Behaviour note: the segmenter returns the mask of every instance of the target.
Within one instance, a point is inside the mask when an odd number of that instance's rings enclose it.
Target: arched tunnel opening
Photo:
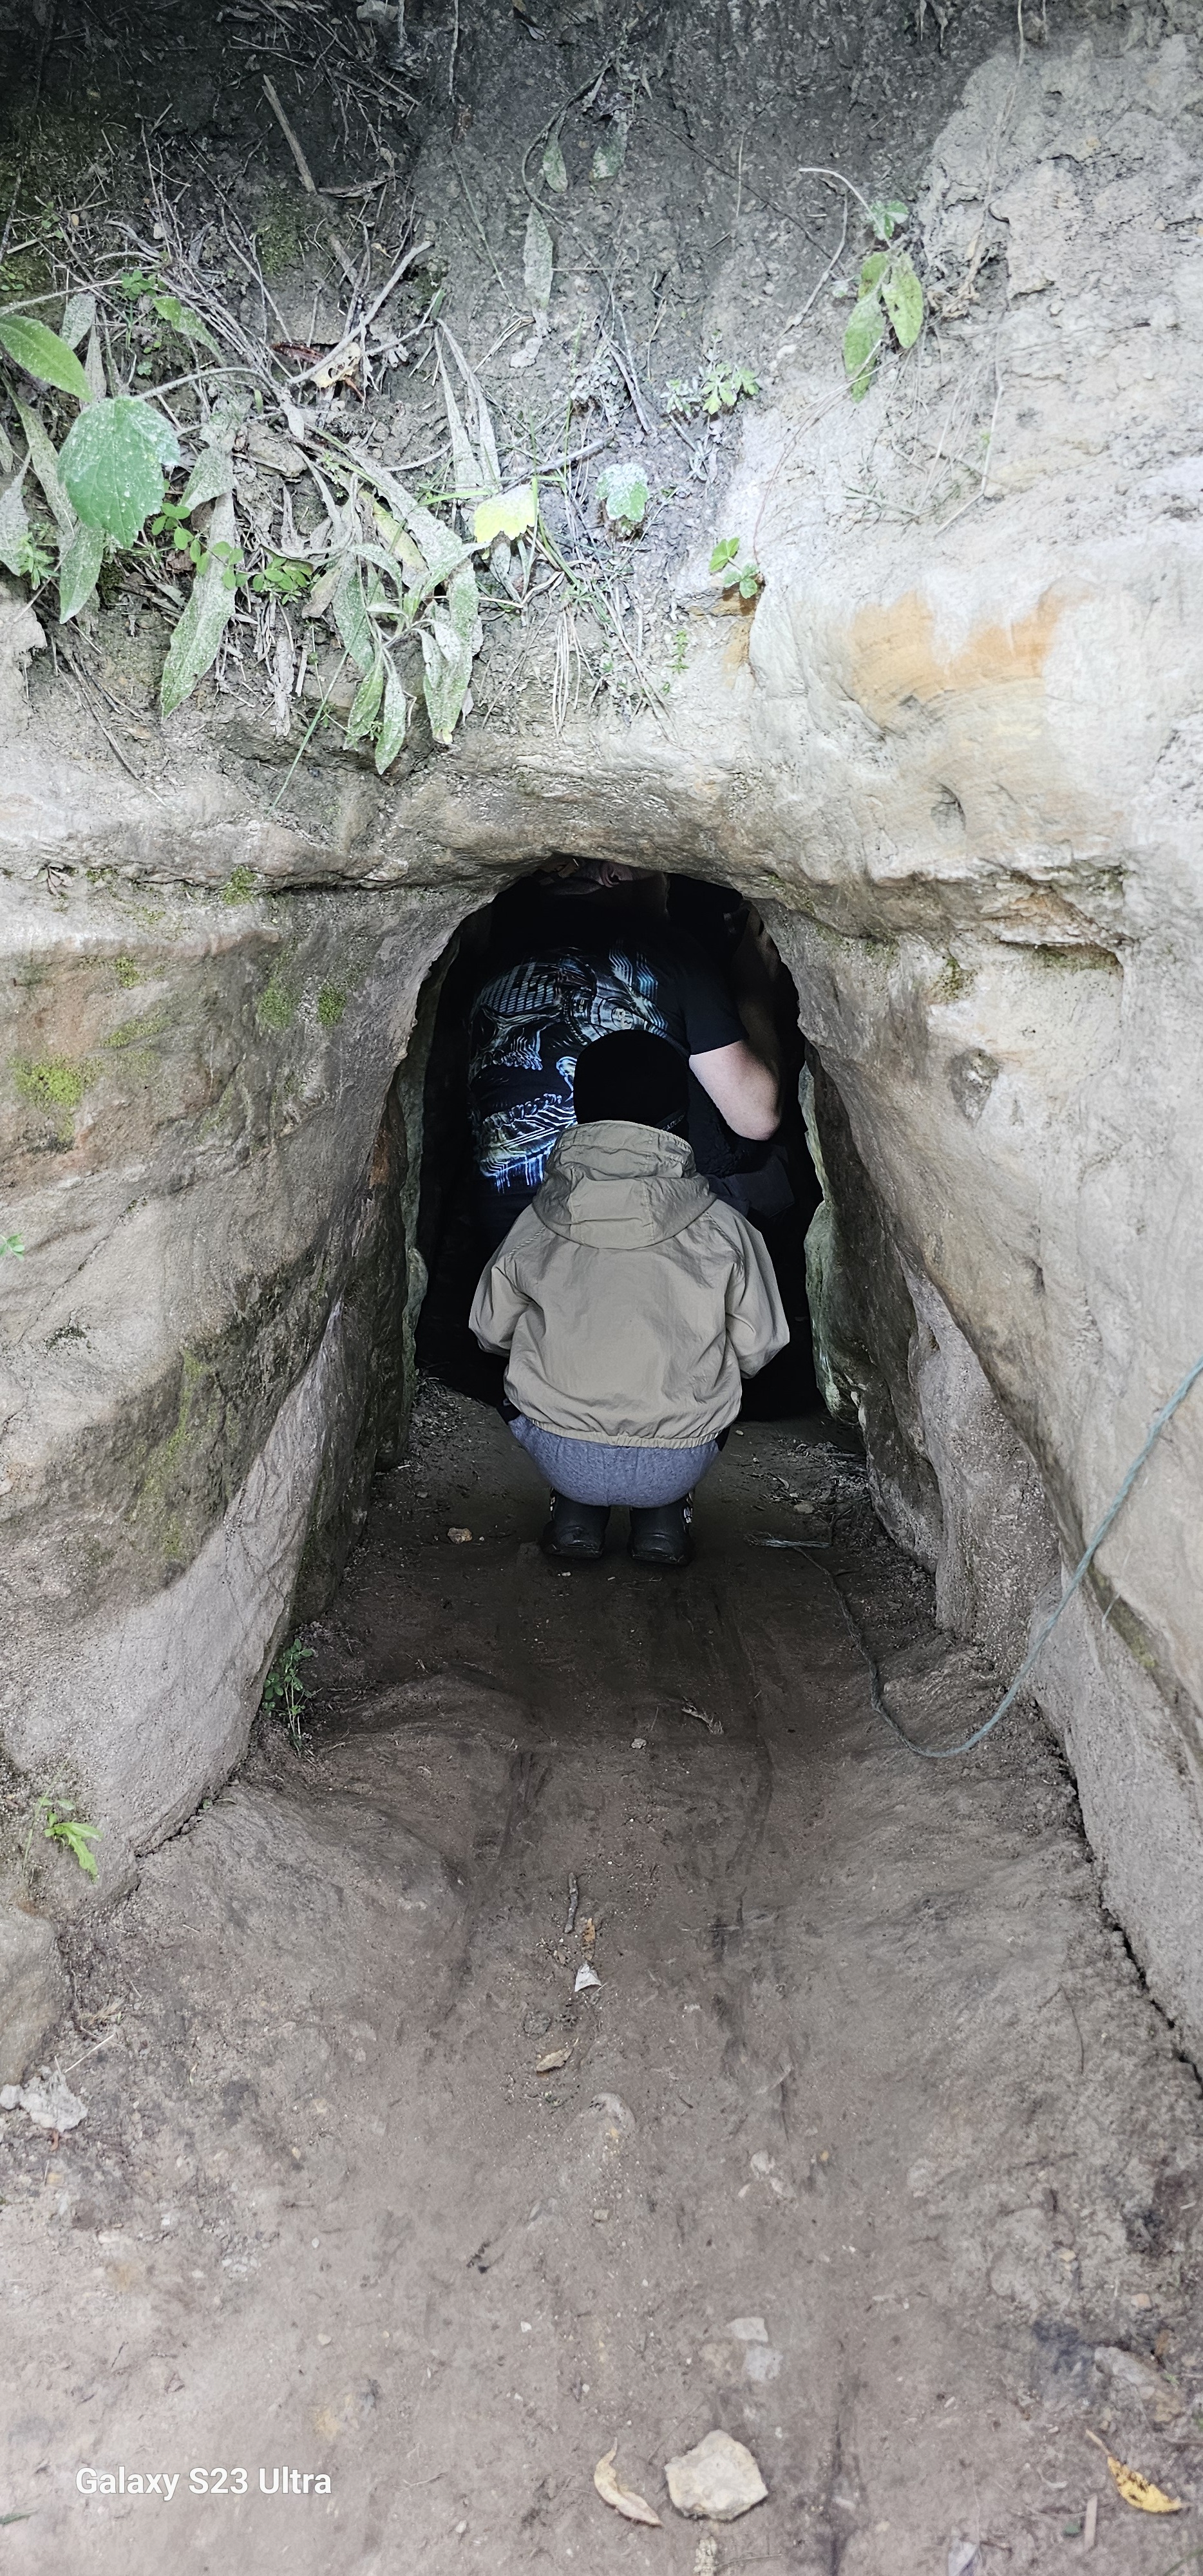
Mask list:
[[[1203,2502],[1199,2068],[1203,2061],[1198,1108],[1199,420],[1192,373],[1203,299],[1203,68],[1194,0],[595,0],[259,0],[180,13],[149,0],[0,0],[0,2528],[14,2565],[157,2576],[168,2551],[245,2576],[637,2566],[829,2576],[1043,2576],[1088,2553],[1103,2576],[1163,2576]],[[590,1259],[591,1298],[510,1282],[622,1391],[705,1305],[672,1400],[539,1419],[541,1378],[469,1321],[517,1226]],[[501,1002],[576,902],[608,922],[606,1009],[522,1019]],[[559,1486],[526,1425],[629,1480],[593,1553],[544,1544]],[[668,1558],[639,1555],[635,1479],[660,1452],[696,1458]],[[487,1202],[497,1102],[522,1146],[522,1201]],[[614,1036],[642,1041],[648,1117],[614,1056],[576,1070]],[[762,1304],[754,1372],[732,1360],[752,1279]],[[596,1282],[629,1254],[645,1263],[643,1303]]]
[[[481,1350],[469,1327],[469,1311],[485,1248],[478,1209],[479,1183],[470,1104],[474,1006],[493,962],[534,941],[549,912],[538,896],[550,871],[517,882],[461,924],[452,956],[437,966],[438,1000],[423,1088],[422,1150],[415,1246],[427,1280],[414,1340],[418,1367],[464,1393],[494,1404],[500,1400],[503,1366]],[[805,1270],[805,1233],[822,1196],[807,1143],[800,1094],[806,1059],[796,991],[774,948],[768,948],[765,988],[781,1091],[781,1118],[771,1141],[737,1137],[695,1080],[691,1092],[690,1140],[701,1170],[718,1183],[730,1203],[751,1212],[768,1247],[790,1328],[789,1346],[744,1386],[744,1409],[754,1418],[810,1417],[822,1410],[815,1376]],[[749,930],[749,907],[732,888],[686,876],[669,877],[662,897],[669,934],[684,933],[685,954],[699,947],[715,975],[724,980]]]

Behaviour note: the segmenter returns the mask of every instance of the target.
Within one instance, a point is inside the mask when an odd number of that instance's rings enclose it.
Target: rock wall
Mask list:
[[[1203,83],[1192,37],[1134,17],[1090,38],[986,62],[935,148],[923,210],[932,319],[923,344],[852,407],[839,374],[840,305],[819,303],[754,409],[710,534],[740,530],[767,579],[754,616],[719,614],[703,551],[677,575],[690,641],[661,717],[482,720],[392,786],[355,761],[323,760],[280,815],[276,773],[211,716],[184,711],[139,786],[45,689],[32,716],[19,674],[40,634],[18,602],[5,608],[10,742],[0,813],[10,1024],[4,1036],[5,1215],[28,1249],[0,1264],[6,1375],[0,1494],[10,1578],[4,1614],[9,1754],[39,1784],[61,1772],[104,1814],[109,1884],[234,1760],[317,1520],[339,1548],[335,1495],[372,1449],[362,1421],[376,1322],[399,1293],[370,1165],[424,975],[465,910],[550,848],[608,852],[740,882],[760,901],[795,975],[819,1067],[816,1106],[830,1192],[816,1232],[834,1381],[863,1406],[883,1513],[937,1572],[943,1614],[1014,1663],[1061,1560],[1073,1562],[1167,1393],[1201,1349],[1199,930],[1203,437],[1194,358],[1203,312]],[[1048,1657],[1043,1697],[1070,1748],[1113,1905],[1189,2045],[1202,2047],[1199,1511],[1203,1401],[1177,1417]]]

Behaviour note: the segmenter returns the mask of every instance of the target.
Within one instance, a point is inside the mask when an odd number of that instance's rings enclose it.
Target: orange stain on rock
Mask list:
[[[888,729],[904,707],[927,707],[941,697],[1026,682],[1039,682],[1058,623],[1066,608],[1088,594],[1080,584],[1056,584],[1043,593],[1033,611],[1013,624],[982,626],[954,651],[940,645],[931,604],[914,591],[887,605],[862,608],[851,624],[850,691],[875,721]]]

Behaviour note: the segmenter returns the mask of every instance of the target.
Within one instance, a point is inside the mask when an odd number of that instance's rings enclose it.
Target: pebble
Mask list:
[[[690,2451],[666,2462],[665,2474],[672,2503],[681,2514],[724,2522],[734,2521],[766,2498],[768,2491],[752,2452],[722,2430],[713,2430]]]

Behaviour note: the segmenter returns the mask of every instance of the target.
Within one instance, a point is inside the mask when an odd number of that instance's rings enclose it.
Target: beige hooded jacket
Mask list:
[[[711,1440],[732,1422],[740,1410],[741,1378],[758,1372],[790,1339],[769,1256],[752,1227],[708,1190],[687,1144],[663,1130],[607,1119],[568,1130],[553,1152],[542,1189],[516,1222],[478,1284],[469,1320],[482,1347],[509,1355],[505,1387],[511,1402],[535,1424],[555,1433],[611,1445],[685,1448]]]

